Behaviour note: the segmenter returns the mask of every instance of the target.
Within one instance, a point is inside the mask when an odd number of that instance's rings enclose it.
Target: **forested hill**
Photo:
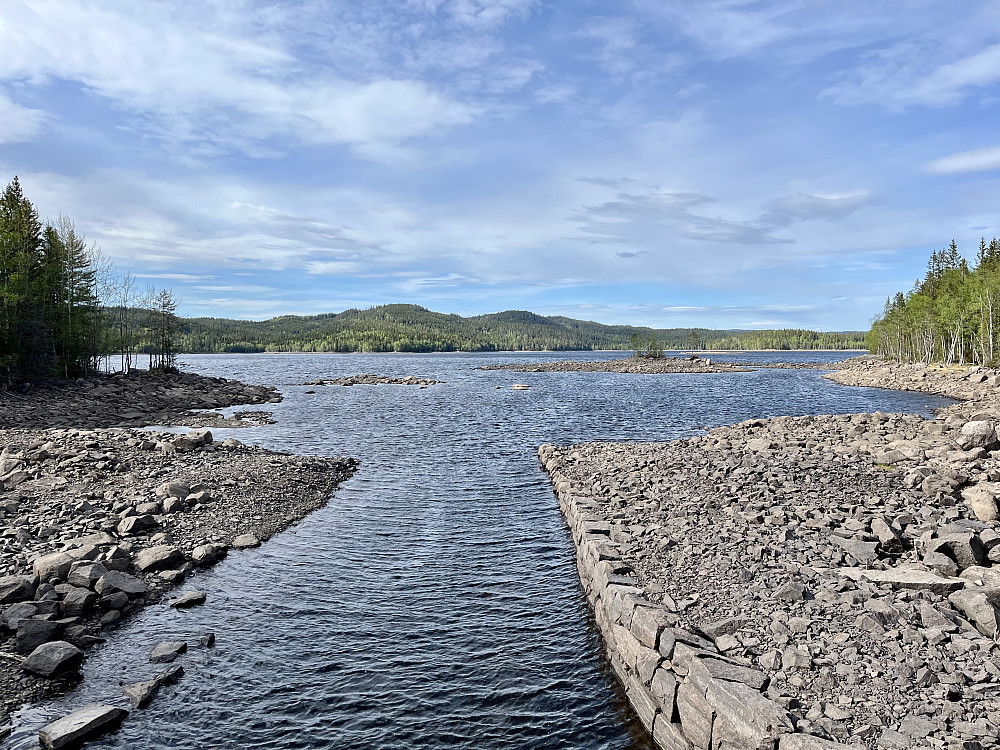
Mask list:
[[[415,305],[395,304],[363,310],[351,309],[341,313],[310,316],[283,316],[262,322],[209,318],[183,319],[179,337],[180,351],[192,353],[254,352],[392,352],[632,349],[634,334],[642,336],[644,346],[651,335],[664,349],[862,349],[864,344],[862,332],[827,333],[799,330],[744,331],[695,328],[659,329],[606,325],[563,317],[545,317],[526,311],[512,311],[469,317],[433,312]]]

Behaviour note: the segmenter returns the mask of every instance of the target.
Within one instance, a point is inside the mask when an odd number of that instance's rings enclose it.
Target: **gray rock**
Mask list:
[[[37,580],[34,576],[12,575],[0,578],[0,604],[9,604],[29,600],[34,597],[37,585]]]
[[[187,650],[187,643],[183,641],[164,641],[157,644],[152,650],[149,657],[150,662],[155,663],[168,663],[174,661],[179,655]]]
[[[47,581],[53,578],[65,579],[75,559],[66,553],[58,552],[45,555],[35,560],[33,564],[33,573],[38,577],[40,581]]]
[[[976,448],[992,449],[997,443],[997,436],[993,421],[972,421],[963,425],[958,436],[955,441],[959,448],[966,451]]]
[[[124,536],[143,534],[159,527],[159,523],[153,515],[138,515],[128,517],[124,519],[119,523],[117,528],[119,533]]]
[[[208,566],[215,563],[225,555],[226,548],[221,546],[209,543],[196,547],[191,554],[192,561],[195,565],[202,566]]]
[[[972,510],[980,521],[987,522],[997,521],[1000,516],[998,512],[996,484],[988,482],[981,482],[962,491],[962,497]]]
[[[971,621],[982,634],[992,638],[996,635],[1000,614],[997,609],[991,602],[986,593],[972,589],[953,592],[948,598],[951,603]]]
[[[95,586],[97,581],[109,571],[101,562],[79,561],[73,564],[66,579],[69,584],[82,588],[91,589]]]
[[[134,683],[130,683],[123,686],[123,694],[129,701],[133,709],[143,708],[147,706],[161,687],[161,682],[155,678],[150,680]]]
[[[135,559],[135,565],[141,572],[153,572],[175,568],[184,562],[183,554],[178,548],[171,545],[159,545],[140,551]]]
[[[164,484],[157,488],[156,494],[161,497],[172,497],[183,498],[190,494],[190,486],[183,482],[177,481],[173,481]]]
[[[248,533],[248,534],[239,535],[233,540],[232,547],[238,549],[254,548],[260,546],[260,542],[257,537],[253,534]]]
[[[186,608],[202,604],[206,601],[207,595],[205,591],[192,591],[186,593],[179,597],[170,601],[168,606],[179,609]]]
[[[831,541],[849,554],[861,564],[868,565],[878,559],[878,555],[877,550],[878,546],[878,542],[867,542],[854,538],[845,538],[834,535],[830,537]]]
[[[40,612],[38,608],[33,602],[20,602],[22,603],[11,604],[4,608],[2,615],[2,621],[5,627],[13,631],[17,631],[20,621],[31,618]]]
[[[60,638],[64,630],[63,624],[55,621],[31,619],[21,620],[17,629],[16,642],[16,652],[23,655],[30,654],[41,645]]]
[[[61,605],[64,617],[82,617],[89,613],[98,600],[98,595],[88,589],[77,587],[73,587],[71,591],[67,592],[62,599]]]
[[[46,750],[65,750],[79,747],[88,741],[100,737],[116,728],[128,714],[127,710],[105,705],[91,704],[45,726],[39,733],[39,741]]]
[[[110,571],[99,579],[95,587],[100,596],[108,596],[120,592],[124,593],[130,597],[143,596],[147,593],[147,585],[139,579],[126,573],[118,571]]]
[[[45,677],[50,677],[70,671],[76,670],[82,662],[84,657],[83,651],[66,641],[52,641],[39,646],[24,660],[22,667],[27,671]]]

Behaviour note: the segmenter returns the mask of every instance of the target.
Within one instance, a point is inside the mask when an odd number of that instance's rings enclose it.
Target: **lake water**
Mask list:
[[[252,430],[214,430],[217,440],[229,437],[295,453],[357,456],[362,466],[326,506],[255,551],[235,552],[213,569],[191,576],[184,586],[208,591],[207,605],[180,612],[153,605],[89,655],[81,688],[59,700],[24,710],[6,747],[36,748],[40,725],[90,701],[124,704],[119,684],[151,678],[158,669],[147,661],[148,650],[159,640],[189,639],[193,648],[179,660],[188,674],[175,686],[163,689],[148,709],[134,711],[119,732],[87,747],[160,749],[243,748],[295,749],[582,748],[597,750],[651,748],[608,668],[576,574],[573,544],[534,452],[542,442],[659,441],[700,433],[704,428],[756,417],[883,410],[925,413],[946,401],[921,394],[843,387],[822,379],[815,370],[775,370],[707,375],[482,372],[473,369],[484,364],[619,357],[620,353],[573,353],[350,355],[210,355],[181,357],[190,371],[279,386],[286,400],[270,407],[278,423]],[[430,377],[446,382],[423,390],[400,386],[304,387],[307,380],[361,373]],[[780,352],[713,355],[715,359],[743,361],[833,361],[845,354]],[[211,650],[192,645],[207,631],[219,636]],[[532,385],[529,391],[511,391],[514,382]]]

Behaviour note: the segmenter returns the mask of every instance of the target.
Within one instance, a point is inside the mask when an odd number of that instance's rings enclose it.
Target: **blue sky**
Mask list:
[[[545,2],[533,0],[417,0],[333,2],[4,0],[0,5],[0,181],[17,175],[44,217],[66,213],[120,268],[179,295],[182,314],[258,318],[406,301],[465,315],[509,309],[653,326],[865,328],[891,292],[911,287],[932,251],[954,238],[969,256],[980,238],[1000,235],[1000,7],[996,2],[660,0]]]

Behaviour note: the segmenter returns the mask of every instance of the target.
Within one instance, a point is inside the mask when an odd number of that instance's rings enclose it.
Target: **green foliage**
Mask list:
[[[888,299],[882,313],[875,318],[866,339],[867,348],[874,354],[902,362],[926,362],[995,364],[1000,353],[998,317],[1000,313],[1000,242],[995,237],[989,244],[983,237],[979,244],[975,268],[971,270],[953,240],[947,248],[932,252],[924,278],[917,281],[909,293],[898,292]]]
[[[718,331],[707,329],[657,329],[605,325],[558,316],[545,317],[526,311],[509,311],[465,318],[452,314],[437,313],[415,305],[393,304],[363,310],[351,309],[342,313],[311,316],[284,316],[261,322],[228,319],[196,318],[183,320],[179,336],[180,351],[195,353],[306,352],[388,352],[487,351],[634,350],[637,356],[689,347],[693,334],[706,349],[784,348],[789,349],[841,349],[864,348],[862,333],[820,333],[808,331]]]

